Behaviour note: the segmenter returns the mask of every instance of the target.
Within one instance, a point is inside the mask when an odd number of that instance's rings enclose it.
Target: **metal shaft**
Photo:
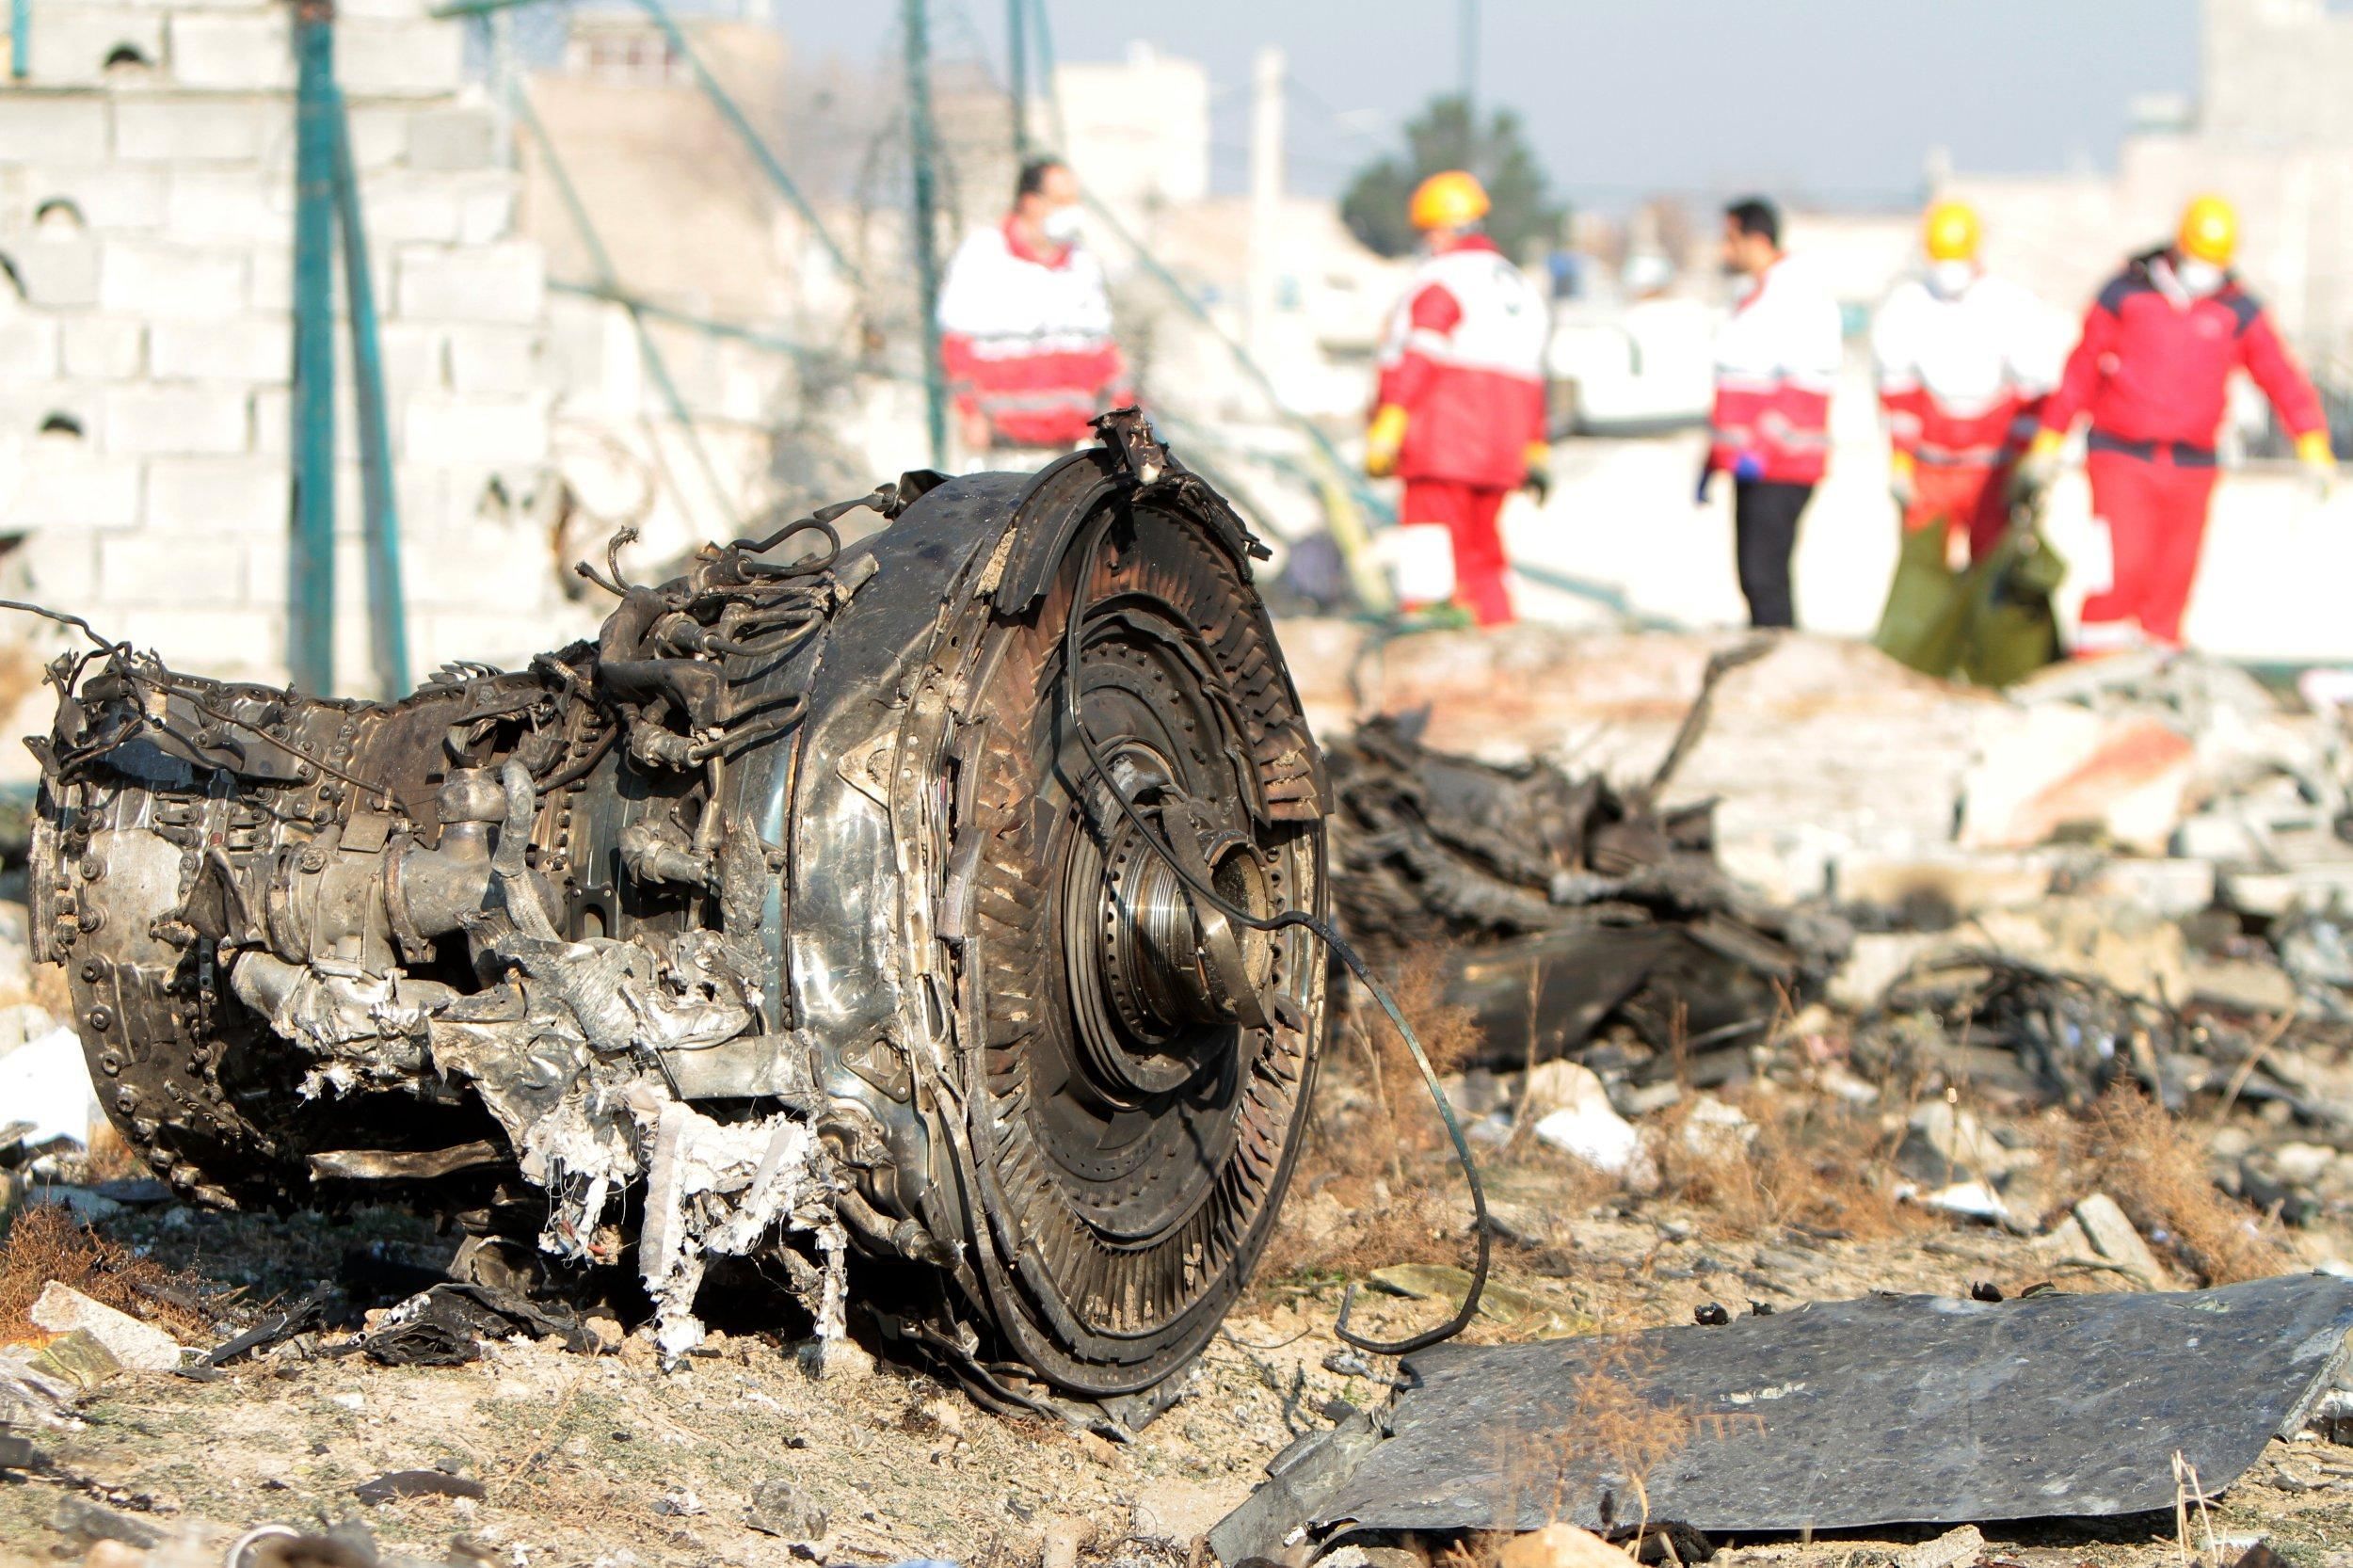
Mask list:
[[[335,364],[332,278],[335,212],[336,96],[333,74],[332,8],[322,0],[305,0],[295,15],[295,45],[297,60],[293,383],[291,449],[293,455],[289,603],[289,669],[294,684],[312,693],[328,694],[334,682],[335,530]]]
[[[918,277],[928,435],[933,466],[945,470],[948,462],[946,406],[947,400],[937,315],[939,275],[936,231],[936,135],[932,111],[927,0],[904,0],[903,8],[912,184],[910,220],[913,256]]]
[[[376,694],[389,702],[405,696],[410,686],[399,520],[392,460],[378,321],[358,178],[343,94],[334,88],[332,114],[335,199],[344,258],[362,488],[366,578],[370,613],[371,658]]]

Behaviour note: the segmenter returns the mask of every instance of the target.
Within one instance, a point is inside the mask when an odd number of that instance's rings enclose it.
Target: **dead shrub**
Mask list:
[[[1694,1141],[1686,1134],[1693,1127],[1689,1105],[1678,1105],[1660,1117],[1657,1150],[1664,1193],[1695,1208],[1703,1230],[1716,1240],[1737,1239],[1793,1224],[1867,1241],[1914,1233],[1933,1223],[1928,1216],[1897,1201],[1882,1135],[1875,1123],[1838,1102],[1754,1093],[1732,1097],[1755,1127],[1754,1136],[1737,1147],[1721,1134]]]
[[[183,1339],[201,1337],[209,1327],[200,1313],[188,1305],[207,1285],[197,1276],[176,1273],[123,1244],[101,1236],[58,1206],[36,1203],[20,1208],[0,1242],[0,1342],[47,1337],[29,1319],[29,1311],[48,1282],[56,1280],[133,1316],[152,1320]]]
[[[2201,1129],[2168,1112],[2134,1084],[2121,1081],[2111,1086],[2079,1121],[2063,1125],[2054,1141],[2057,1168],[2070,1186],[2069,1203],[2098,1191],[2108,1193],[2150,1240],[2169,1246],[2183,1266],[2211,1287],[2272,1276],[2290,1271],[2292,1260],[2249,1209],[2217,1189],[2210,1178],[2208,1141]]]

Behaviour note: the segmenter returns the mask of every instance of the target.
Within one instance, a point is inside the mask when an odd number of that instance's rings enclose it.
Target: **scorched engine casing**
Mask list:
[[[1217,1326],[1266,1239],[1295,1156],[1320,1035],[1324,964],[1300,930],[1268,936],[1193,897],[1144,824],[1231,904],[1259,916],[1325,909],[1321,769],[1247,565],[1257,545],[1228,505],[1126,412],[1103,419],[1103,443],[1032,474],[911,475],[864,500],[891,521],[857,547],[835,549],[828,510],[770,539],[703,549],[681,579],[621,593],[599,636],[511,673],[458,666],[390,706],[196,680],[120,646],[63,658],[31,873],[38,954],[66,964],[94,1081],[114,1122],[177,1191],[217,1204],[300,1204],[390,1188],[581,1264],[634,1262],[673,1353],[695,1342],[694,1297],[711,1256],[755,1253],[789,1277],[827,1338],[842,1332],[846,1248],[872,1258],[878,1316],[978,1375],[1014,1360],[1062,1391],[1102,1398],[1146,1389],[1187,1362]],[[1065,644],[1075,603],[1083,739],[1067,720]]]

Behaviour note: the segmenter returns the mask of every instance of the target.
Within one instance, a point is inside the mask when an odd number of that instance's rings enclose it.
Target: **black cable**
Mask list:
[[[1117,783],[1082,717],[1080,684],[1087,591],[1113,516],[1107,512],[1096,520],[1079,552],[1080,568],[1064,632],[1064,695],[1067,719],[1088,760],[1128,822],[1196,899],[1248,929],[1270,934],[1291,928],[1306,930],[1335,954],[1371,994],[1408,1048],[1447,1129],[1472,1196],[1478,1260],[1461,1307],[1452,1319],[1434,1329],[1396,1341],[1377,1341],[1353,1334],[1348,1323],[1357,1287],[1352,1283],[1345,1293],[1334,1333],[1343,1343],[1370,1354],[1405,1355],[1453,1337],[1474,1321],[1491,1266],[1492,1234],[1482,1182],[1460,1123],[1417,1037],[1389,993],[1356,952],[1330,924],[1301,909],[1262,918],[1230,904],[1209,885],[1195,877]]]

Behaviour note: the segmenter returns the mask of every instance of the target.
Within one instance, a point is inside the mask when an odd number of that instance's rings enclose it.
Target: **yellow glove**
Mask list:
[[[1899,510],[1909,510],[1916,494],[1916,462],[1912,453],[1897,450],[1890,455],[1890,491]]]
[[[1551,447],[1548,441],[1538,440],[1528,442],[1524,455],[1525,475],[1522,486],[1541,507],[1548,499],[1552,484],[1550,469]]]
[[[1406,428],[1408,416],[1402,408],[1395,405],[1382,405],[1375,412],[1367,432],[1365,463],[1366,472],[1374,477],[1385,477],[1395,472]]]
[[[2325,501],[2336,479],[2336,461],[2327,431],[2313,431],[2297,438],[2296,443],[2296,456],[2304,467],[2318,496]]]
[[[2061,452],[2066,440],[2065,432],[2046,428],[2038,430],[2027,451],[2015,466],[2009,484],[2008,499],[2014,505],[2027,503],[2046,489],[2057,477]]]

